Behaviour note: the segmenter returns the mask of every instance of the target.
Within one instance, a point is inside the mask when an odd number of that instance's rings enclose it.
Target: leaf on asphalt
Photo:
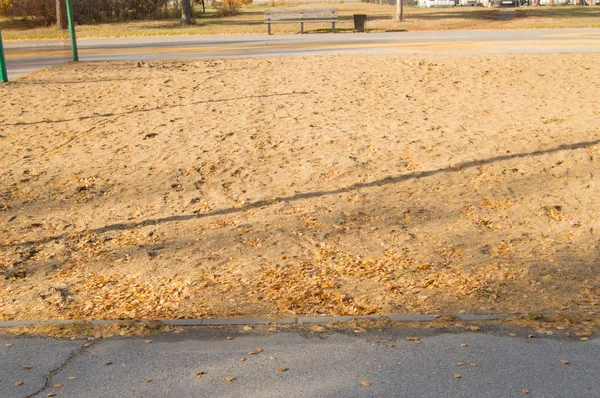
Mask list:
[[[469,366],[473,367],[477,367],[477,364],[472,362],[471,363],[470,361]]]
[[[582,337],[581,336],[580,341],[588,341],[589,340],[588,337]]]
[[[454,378],[459,379],[462,377],[460,374],[454,374]]]
[[[145,379],[144,381],[145,383],[149,383],[152,382],[152,379]]]
[[[196,376],[201,376],[205,374],[206,373],[201,370],[197,370],[195,373]]]
[[[288,370],[286,367],[282,366],[281,365],[278,369],[278,372],[284,372]]]
[[[314,325],[312,326],[311,326],[310,330],[317,333],[322,333],[326,331],[326,328],[322,326],[318,325]]]
[[[6,346],[5,347],[9,348],[13,346],[13,344],[12,343],[8,343],[4,345]]]
[[[74,380],[78,378],[74,376],[70,376],[66,378],[69,380]]]
[[[529,333],[528,338],[535,338],[536,336],[532,334],[530,334]]]
[[[230,376],[226,376],[228,377],[225,377],[225,379],[227,382],[231,382],[235,380],[235,378]]]
[[[48,394],[47,392],[47,397],[53,397],[57,395],[53,392],[49,392]]]
[[[33,366],[28,365],[24,365],[23,368],[28,370],[33,368],[31,367]]]
[[[240,362],[243,362],[247,359],[245,357],[241,357],[240,360]]]
[[[525,394],[529,394],[529,390],[527,389],[522,389],[522,393]]]
[[[274,360],[277,358],[273,356],[270,356],[269,358],[270,360]]]
[[[63,385],[61,384],[54,384],[54,388],[58,388],[59,389],[63,387]]]
[[[564,334],[565,337],[570,337],[571,335],[572,334],[568,331],[567,330]]]
[[[515,333],[510,333],[509,335],[512,337],[516,337],[518,335]]]
[[[114,364],[110,361],[108,361],[106,362],[105,363],[106,366]]]
[[[249,331],[254,329],[253,328],[252,326],[247,326],[249,325],[243,327],[244,332],[245,331]]]
[[[145,340],[145,343],[148,344],[152,343],[152,340]]]
[[[407,341],[418,342],[420,341],[420,337],[405,337],[406,342]]]
[[[256,355],[262,352],[264,350],[261,348],[256,348],[256,349],[249,352],[248,354],[251,355]]]
[[[373,383],[373,381],[366,379],[361,381],[361,384],[366,387],[370,387]]]
[[[464,364],[464,362],[457,362],[456,365],[459,366],[463,366]]]
[[[232,340],[235,338],[228,336],[227,335],[226,340]]]
[[[83,344],[83,347],[87,348],[91,346],[91,343],[87,343]]]
[[[466,344],[462,343],[464,344],[459,345],[464,348],[467,347],[467,344]]]
[[[592,332],[590,331],[580,331],[582,332],[577,332],[574,334],[578,337],[590,337],[592,336]]]
[[[14,386],[19,386],[23,385],[23,382],[22,381],[18,381],[14,383]]]
[[[468,330],[475,332],[475,331],[479,331],[480,329],[479,327],[475,326],[471,326],[467,328],[469,329]]]
[[[569,362],[568,360],[560,360],[560,362],[562,365],[566,365],[570,363]]]

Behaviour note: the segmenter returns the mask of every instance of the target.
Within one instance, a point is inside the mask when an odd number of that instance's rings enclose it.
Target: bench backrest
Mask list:
[[[293,21],[310,20],[337,20],[338,16],[337,9],[333,8],[326,8],[304,9],[298,8],[296,9],[269,9],[265,10],[264,15],[265,21],[285,21],[289,20]]]

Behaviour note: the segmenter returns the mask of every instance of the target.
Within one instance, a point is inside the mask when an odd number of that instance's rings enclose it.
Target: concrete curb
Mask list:
[[[70,325],[83,324],[87,323],[93,326],[108,326],[120,323],[128,323],[133,322],[142,323],[159,322],[171,326],[225,326],[248,325],[281,324],[307,324],[337,322],[348,322],[354,320],[366,320],[375,321],[388,319],[392,322],[429,322],[441,317],[453,317],[463,321],[503,320],[512,316],[517,316],[517,314],[459,314],[446,316],[440,315],[396,315],[374,316],[324,316],[308,317],[286,318],[224,318],[202,319],[168,319],[146,320],[93,320],[89,321],[81,320],[33,320],[11,321],[0,321],[0,328],[21,327],[51,325]]]

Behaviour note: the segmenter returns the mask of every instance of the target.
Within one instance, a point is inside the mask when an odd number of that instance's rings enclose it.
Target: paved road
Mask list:
[[[517,337],[510,337],[507,331],[436,334],[426,330],[420,332],[392,329],[355,335],[351,331],[314,334],[299,331],[289,332],[238,334],[201,329],[179,335],[171,334],[151,337],[151,344],[140,338],[99,340],[84,348],[85,340],[62,340],[35,338],[0,338],[0,396],[7,398],[28,397],[46,397],[49,392],[69,397],[362,397],[523,397],[525,388],[531,397],[600,397],[600,339],[581,342],[578,338],[537,337],[527,338],[527,332],[519,331]],[[404,340],[408,333],[421,335],[421,344]],[[264,350],[255,356],[247,354],[258,347]],[[361,380],[370,380],[374,383],[368,387],[361,385]],[[198,370],[205,372],[200,377],[193,374]],[[229,382],[224,379],[229,376],[236,380]],[[226,336],[234,336],[233,340],[226,340]],[[13,386],[18,381],[24,382],[19,386]]]
[[[188,58],[211,58],[332,54],[369,54],[486,53],[600,52],[600,29],[565,29],[561,30],[525,30],[400,32],[386,33],[359,33],[279,35],[185,36],[96,39],[79,39],[80,57],[83,61],[122,60],[146,60]],[[11,78],[45,67],[62,63],[70,57],[66,41],[9,41],[5,43],[9,74]]]

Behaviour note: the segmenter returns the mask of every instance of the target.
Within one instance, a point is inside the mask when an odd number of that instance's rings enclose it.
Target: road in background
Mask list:
[[[440,31],[418,32],[310,34],[300,35],[272,35],[190,36],[84,39],[78,41],[81,61],[107,61],[122,60],[141,61],[166,59],[288,56],[300,56],[330,54],[424,54],[457,53],[463,54],[502,53],[600,52],[600,29],[564,29],[560,30],[546,30]],[[9,77],[15,77],[64,62],[65,52],[64,41],[9,41],[5,43]]]
[[[82,345],[88,341],[33,338],[0,338],[0,396],[10,398],[31,396],[44,397],[51,391],[58,396],[80,397],[356,397],[600,397],[600,340],[581,341],[577,338],[540,336],[528,339],[526,331],[517,331],[518,336],[511,337],[508,331],[489,333],[476,332],[435,334],[430,331],[386,329],[379,332],[373,330],[355,335],[354,331],[315,333],[306,331],[239,334],[203,329],[178,335],[168,334],[142,338],[95,340],[88,348]],[[419,342],[406,340],[407,333],[412,337],[421,335]],[[557,329],[553,335],[563,335]]]

